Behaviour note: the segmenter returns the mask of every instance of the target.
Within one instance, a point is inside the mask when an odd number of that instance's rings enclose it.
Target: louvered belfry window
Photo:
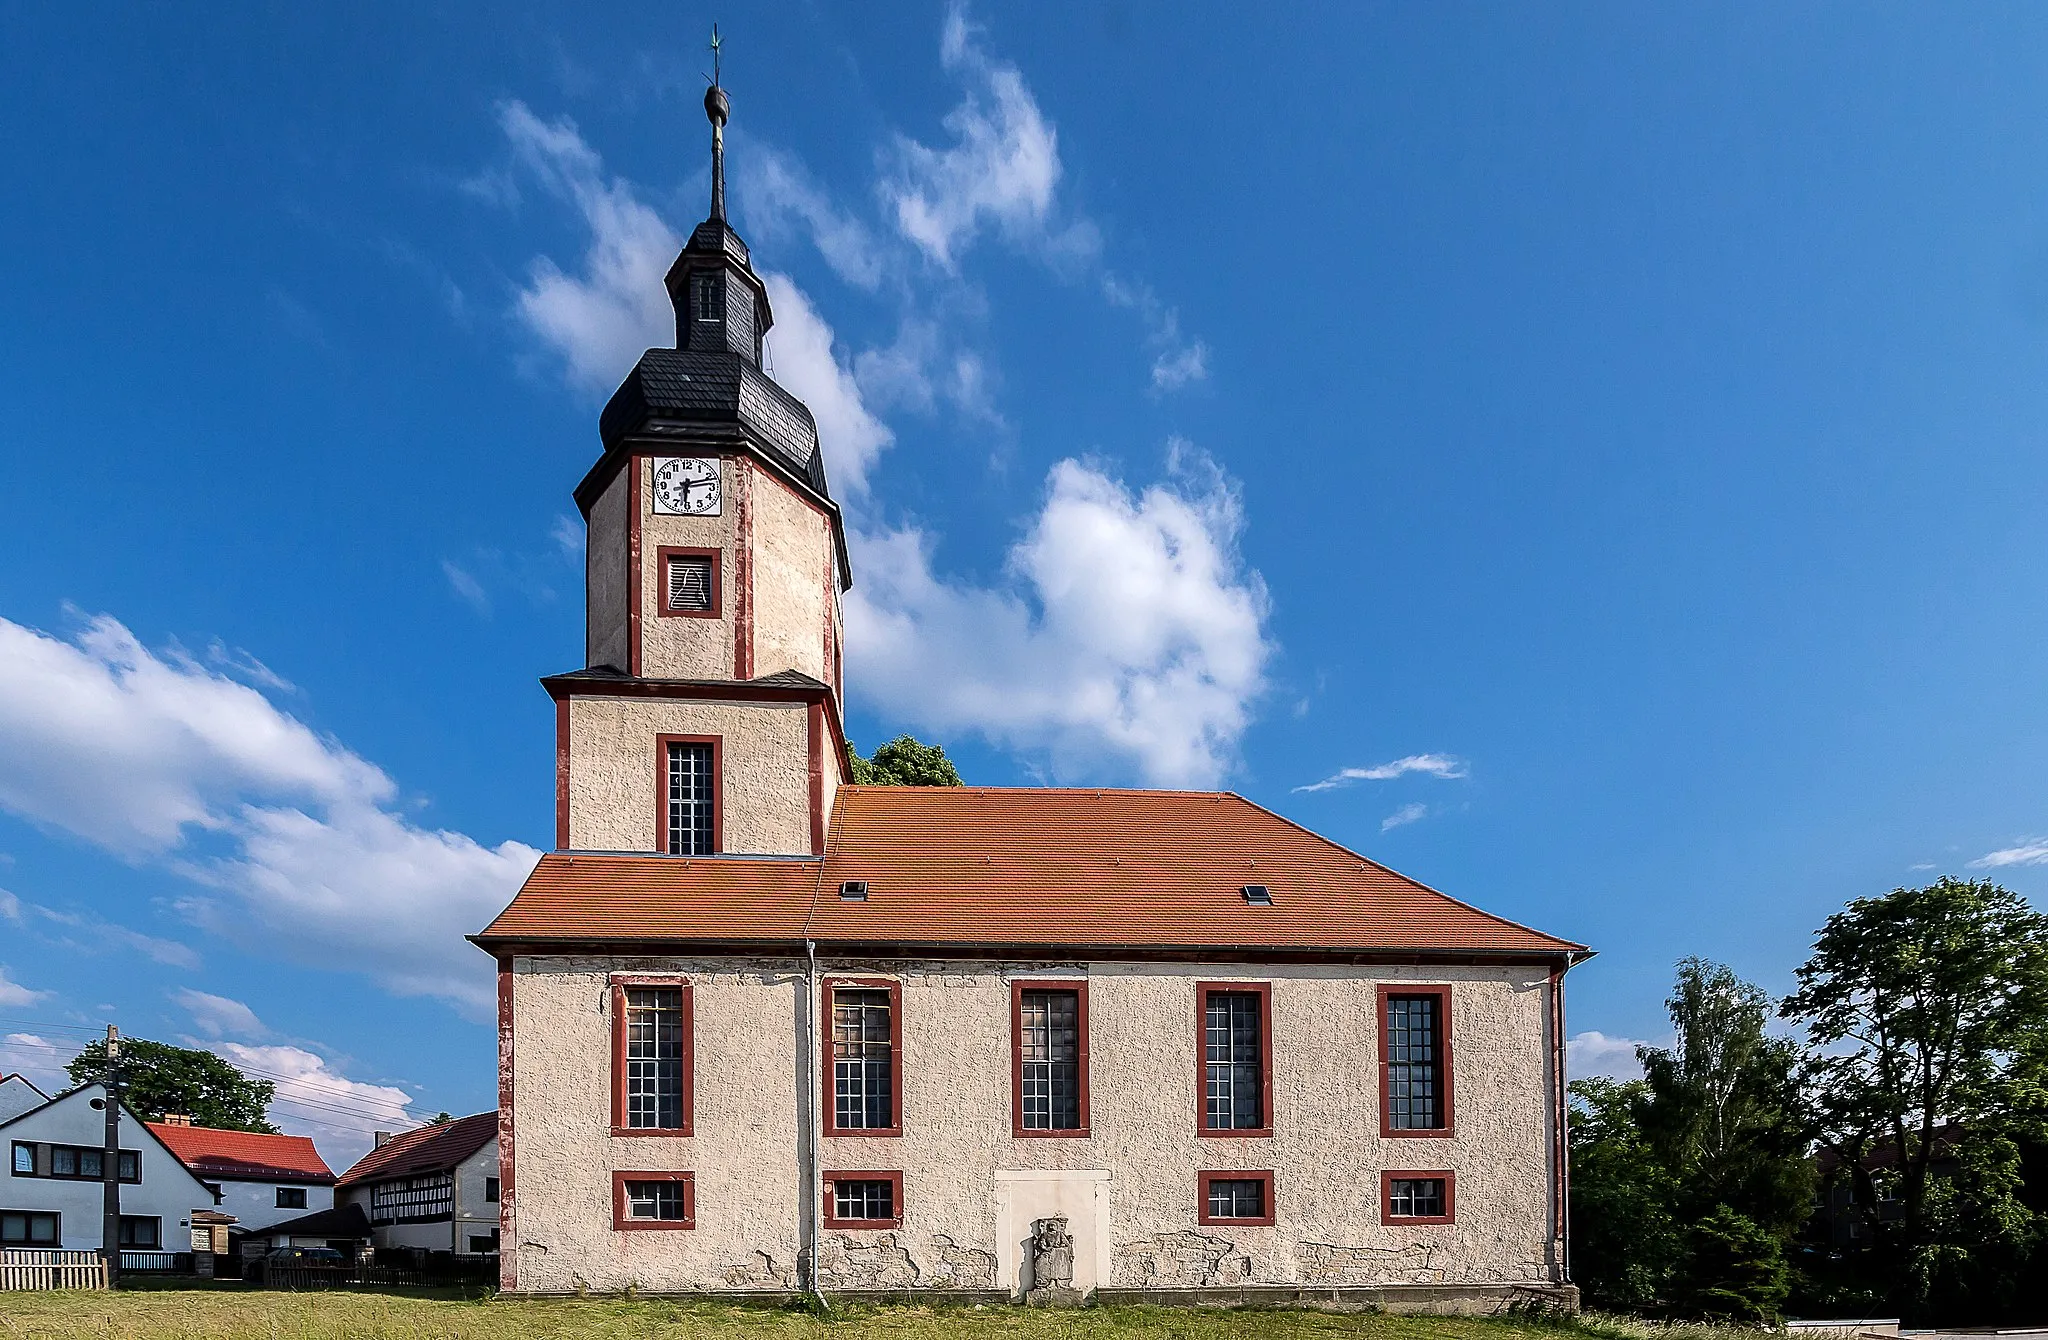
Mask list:
[[[1257,993],[1213,991],[1207,994],[1205,1007],[1206,1097],[1205,1125],[1211,1130],[1264,1128],[1261,1023],[1261,998]]]
[[[1445,1127],[1441,1075],[1442,1039],[1439,996],[1434,995],[1388,996],[1386,1028],[1388,1125],[1395,1130],[1437,1130]]]
[[[833,1128],[840,1130],[886,1130],[894,1127],[892,1022],[890,1016],[890,993],[886,989],[838,988],[832,992],[832,1045],[834,1088]]]
[[[710,612],[713,607],[713,560],[708,557],[669,556],[665,578],[665,606],[672,611],[690,613]]]
[[[1081,1126],[1080,1085],[1079,992],[1071,989],[1024,991],[1019,1003],[1023,1127],[1029,1130],[1077,1130]]]
[[[667,853],[674,855],[709,855],[714,853],[714,808],[713,747],[709,743],[669,742],[666,761]]]
[[[627,1077],[626,1098],[627,1126],[637,1129],[677,1130],[683,1126],[683,1020],[682,991],[672,988],[631,988],[626,991],[627,1023],[626,1052]]]

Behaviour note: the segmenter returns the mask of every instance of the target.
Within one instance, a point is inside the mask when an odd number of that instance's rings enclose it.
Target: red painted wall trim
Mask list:
[[[654,853],[668,854],[667,763],[668,747],[671,743],[710,744],[712,753],[711,770],[713,794],[712,835],[714,854],[724,851],[723,834],[724,811],[722,783],[723,771],[723,741],[721,736],[704,735],[661,734],[656,736],[654,768],[655,835]]]
[[[825,848],[826,820],[824,801],[824,707],[822,703],[812,703],[807,710],[808,795],[810,816],[811,848],[813,854],[822,854]]]
[[[736,534],[735,553],[735,606],[734,633],[735,677],[744,680],[754,677],[753,623],[754,619],[753,563],[752,472],[746,457],[727,457],[733,478]]]
[[[1456,1134],[1452,1009],[1452,992],[1449,985],[1403,984],[1378,986],[1376,994],[1380,1113],[1380,1135],[1384,1138],[1449,1138]],[[1391,1126],[1388,1007],[1389,997],[1433,996],[1438,999],[1437,1017],[1439,1025],[1442,1127],[1428,1129],[1397,1129]]]
[[[1206,1170],[1198,1173],[1198,1223],[1205,1225],[1246,1226],[1271,1226],[1276,1222],[1275,1174],[1270,1170]],[[1211,1216],[1209,1209],[1210,1183],[1219,1180],[1253,1180],[1264,1182],[1265,1215],[1258,1217],[1235,1217]]]
[[[1455,1222],[1455,1173],[1447,1170],[1383,1170],[1381,1177],[1381,1206],[1382,1224],[1389,1225],[1430,1224],[1449,1224]],[[1394,1216],[1391,1210],[1391,1183],[1396,1179],[1412,1179],[1416,1178],[1441,1179],[1444,1183],[1444,1214],[1440,1216]]]
[[[629,456],[627,460],[628,562],[628,593],[629,674],[636,676],[642,673],[642,616],[643,588],[647,578],[642,562],[641,471],[641,457]]]
[[[903,1173],[895,1170],[848,1170],[824,1172],[822,1194],[823,1226],[831,1228],[886,1229],[900,1226],[904,1214],[903,1191]],[[885,1220],[859,1219],[840,1219],[835,1214],[836,1197],[832,1185],[839,1180],[855,1181],[878,1180],[891,1182],[893,1216]]]
[[[1086,1138],[1090,1136],[1090,1056],[1088,1010],[1088,983],[1083,980],[1051,980],[1020,978],[1012,981],[1011,1006],[1011,1103],[1014,1138]],[[1076,1010],[1079,1127],[1072,1129],[1027,1129],[1023,1122],[1022,1032],[1021,1003],[1025,991],[1053,991],[1066,990],[1077,993]]]
[[[556,737],[556,795],[555,799],[556,843],[557,850],[567,850],[570,845],[570,796],[571,774],[570,729],[570,699],[561,697],[555,701]]]
[[[612,975],[609,987],[612,1054],[611,1079],[611,1135],[625,1137],[662,1136],[690,1136],[694,1134],[694,1005],[690,980],[679,976]],[[672,1128],[636,1128],[628,1126],[627,1097],[627,1068],[628,1018],[626,992],[629,987],[673,988],[680,991],[682,1038],[681,1126]]]
[[[618,1231],[682,1231],[695,1229],[694,1173],[690,1172],[664,1171],[614,1171],[612,1175],[613,1195],[613,1230]],[[630,1181],[636,1182],[655,1181],[677,1182],[683,1184],[684,1220],[642,1220],[629,1218],[625,1184]]]
[[[498,1151],[500,1174],[499,1228],[500,1234],[500,1288],[508,1291],[517,1289],[518,1250],[515,1233],[516,1211],[516,1173],[514,1035],[514,982],[511,956],[498,958],[497,1002],[498,1008]]]
[[[656,550],[655,583],[657,594],[657,617],[709,618],[714,619],[722,617],[722,552],[715,548],[679,546],[658,546]],[[669,609],[667,589],[667,563],[672,557],[689,558],[708,558],[711,576],[710,607],[702,611]]]
[[[1206,1138],[1263,1138],[1272,1136],[1274,1126],[1272,1068],[1272,1029],[1271,984],[1266,982],[1201,982],[1196,984],[1195,1038],[1196,1082],[1196,1120],[1198,1136]],[[1206,1012],[1211,994],[1251,994],[1259,997],[1262,1127],[1212,1129],[1207,1126]]]
[[[826,1136],[868,1137],[901,1137],[903,1128],[902,1089],[904,1062],[902,1042],[903,1028],[900,981],[885,978],[842,976],[828,976],[821,981],[820,1018],[822,1022],[825,1045],[820,1049],[822,1064],[820,1099],[823,1105],[822,1130]],[[889,998],[891,1062],[891,1100],[893,1124],[886,1128],[839,1128],[836,1123],[833,1045],[831,1041],[833,992],[841,988],[887,989]]]

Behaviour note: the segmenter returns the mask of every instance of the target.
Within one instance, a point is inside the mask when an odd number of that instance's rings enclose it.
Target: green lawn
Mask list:
[[[1583,1323],[1279,1311],[1126,1307],[1056,1311],[1007,1307],[842,1306],[823,1319],[798,1311],[663,1300],[599,1299],[515,1300],[433,1293],[279,1293],[225,1288],[148,1288],[133,1292],[0,1293],[0,1340],[28,1337],[98,1337],[109,1340],[543,1340],[559,1336],[606,1340],[1077,1340],[1418,1340],[1679,1340],[1756,1340],[1756,1332],[1669,1331],[1596,1318]]]

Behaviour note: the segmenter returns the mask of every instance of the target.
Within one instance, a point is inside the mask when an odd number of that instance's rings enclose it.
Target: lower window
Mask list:
[[[1382,1222],[1389,1224],[1416,1223],[1450,1223],[1454,1221],[1454,1174],[1447,1171],[1391,1171],[1382,1174]]]
[[[492,1230],[486,1234],[473,1234],[468,1237],[469,1253],[473,1255],[483,1255],[499,1253],[499,1230]]]
[[[158,1217],[121,1216],[119,1222],[119,1245],[125,1249],[154,1251],[161,1248],[161,1221]]]
[[[694,1229],[694,1177],[692,1173],[618,1172],[614,1175],[614,1229]]]
[[[1270,1225],[1274,1223],[1274,1174],[1270,1171],[1216,1171],[1200,1173],[1198,1180],[1198,1221],[1203,1224],[1234,1225]]]
[[[275,1208],[306,1209],[308,1203],[306,1189],[302,1187],[276,1187],[275,1192]]]
[[[0,1245],[19,1246],[56,1247],[60,1240],[59,1214],[53,1213],[0,1210]]]
[[[902,1219],[902,1176],[900,1172],[863,1171],[826,1174],[825,1223],[827,1227],[874,1228],[898,1226]]]

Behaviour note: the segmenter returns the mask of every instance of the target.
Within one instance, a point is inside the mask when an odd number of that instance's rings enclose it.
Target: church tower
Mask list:
[[[544,679],[557,715],[557,847],[568,850],[649,852],[676,855],[820,853],[836,787],[847,778],[841,707],[842,634],[840,594],[851,585],[842,517],[829,491],[814,421],[805,406],[763,373],[762,354],[773,311],[745,244],[726,221],[722,132],[730,111],[726,92],[714,81],[704,100],[714,136],[710,216],[696,228],[665,278],[676,313],[676,348],[648,349],[600,414],[603,453],[573,494],[587,527],[587,668]]]

